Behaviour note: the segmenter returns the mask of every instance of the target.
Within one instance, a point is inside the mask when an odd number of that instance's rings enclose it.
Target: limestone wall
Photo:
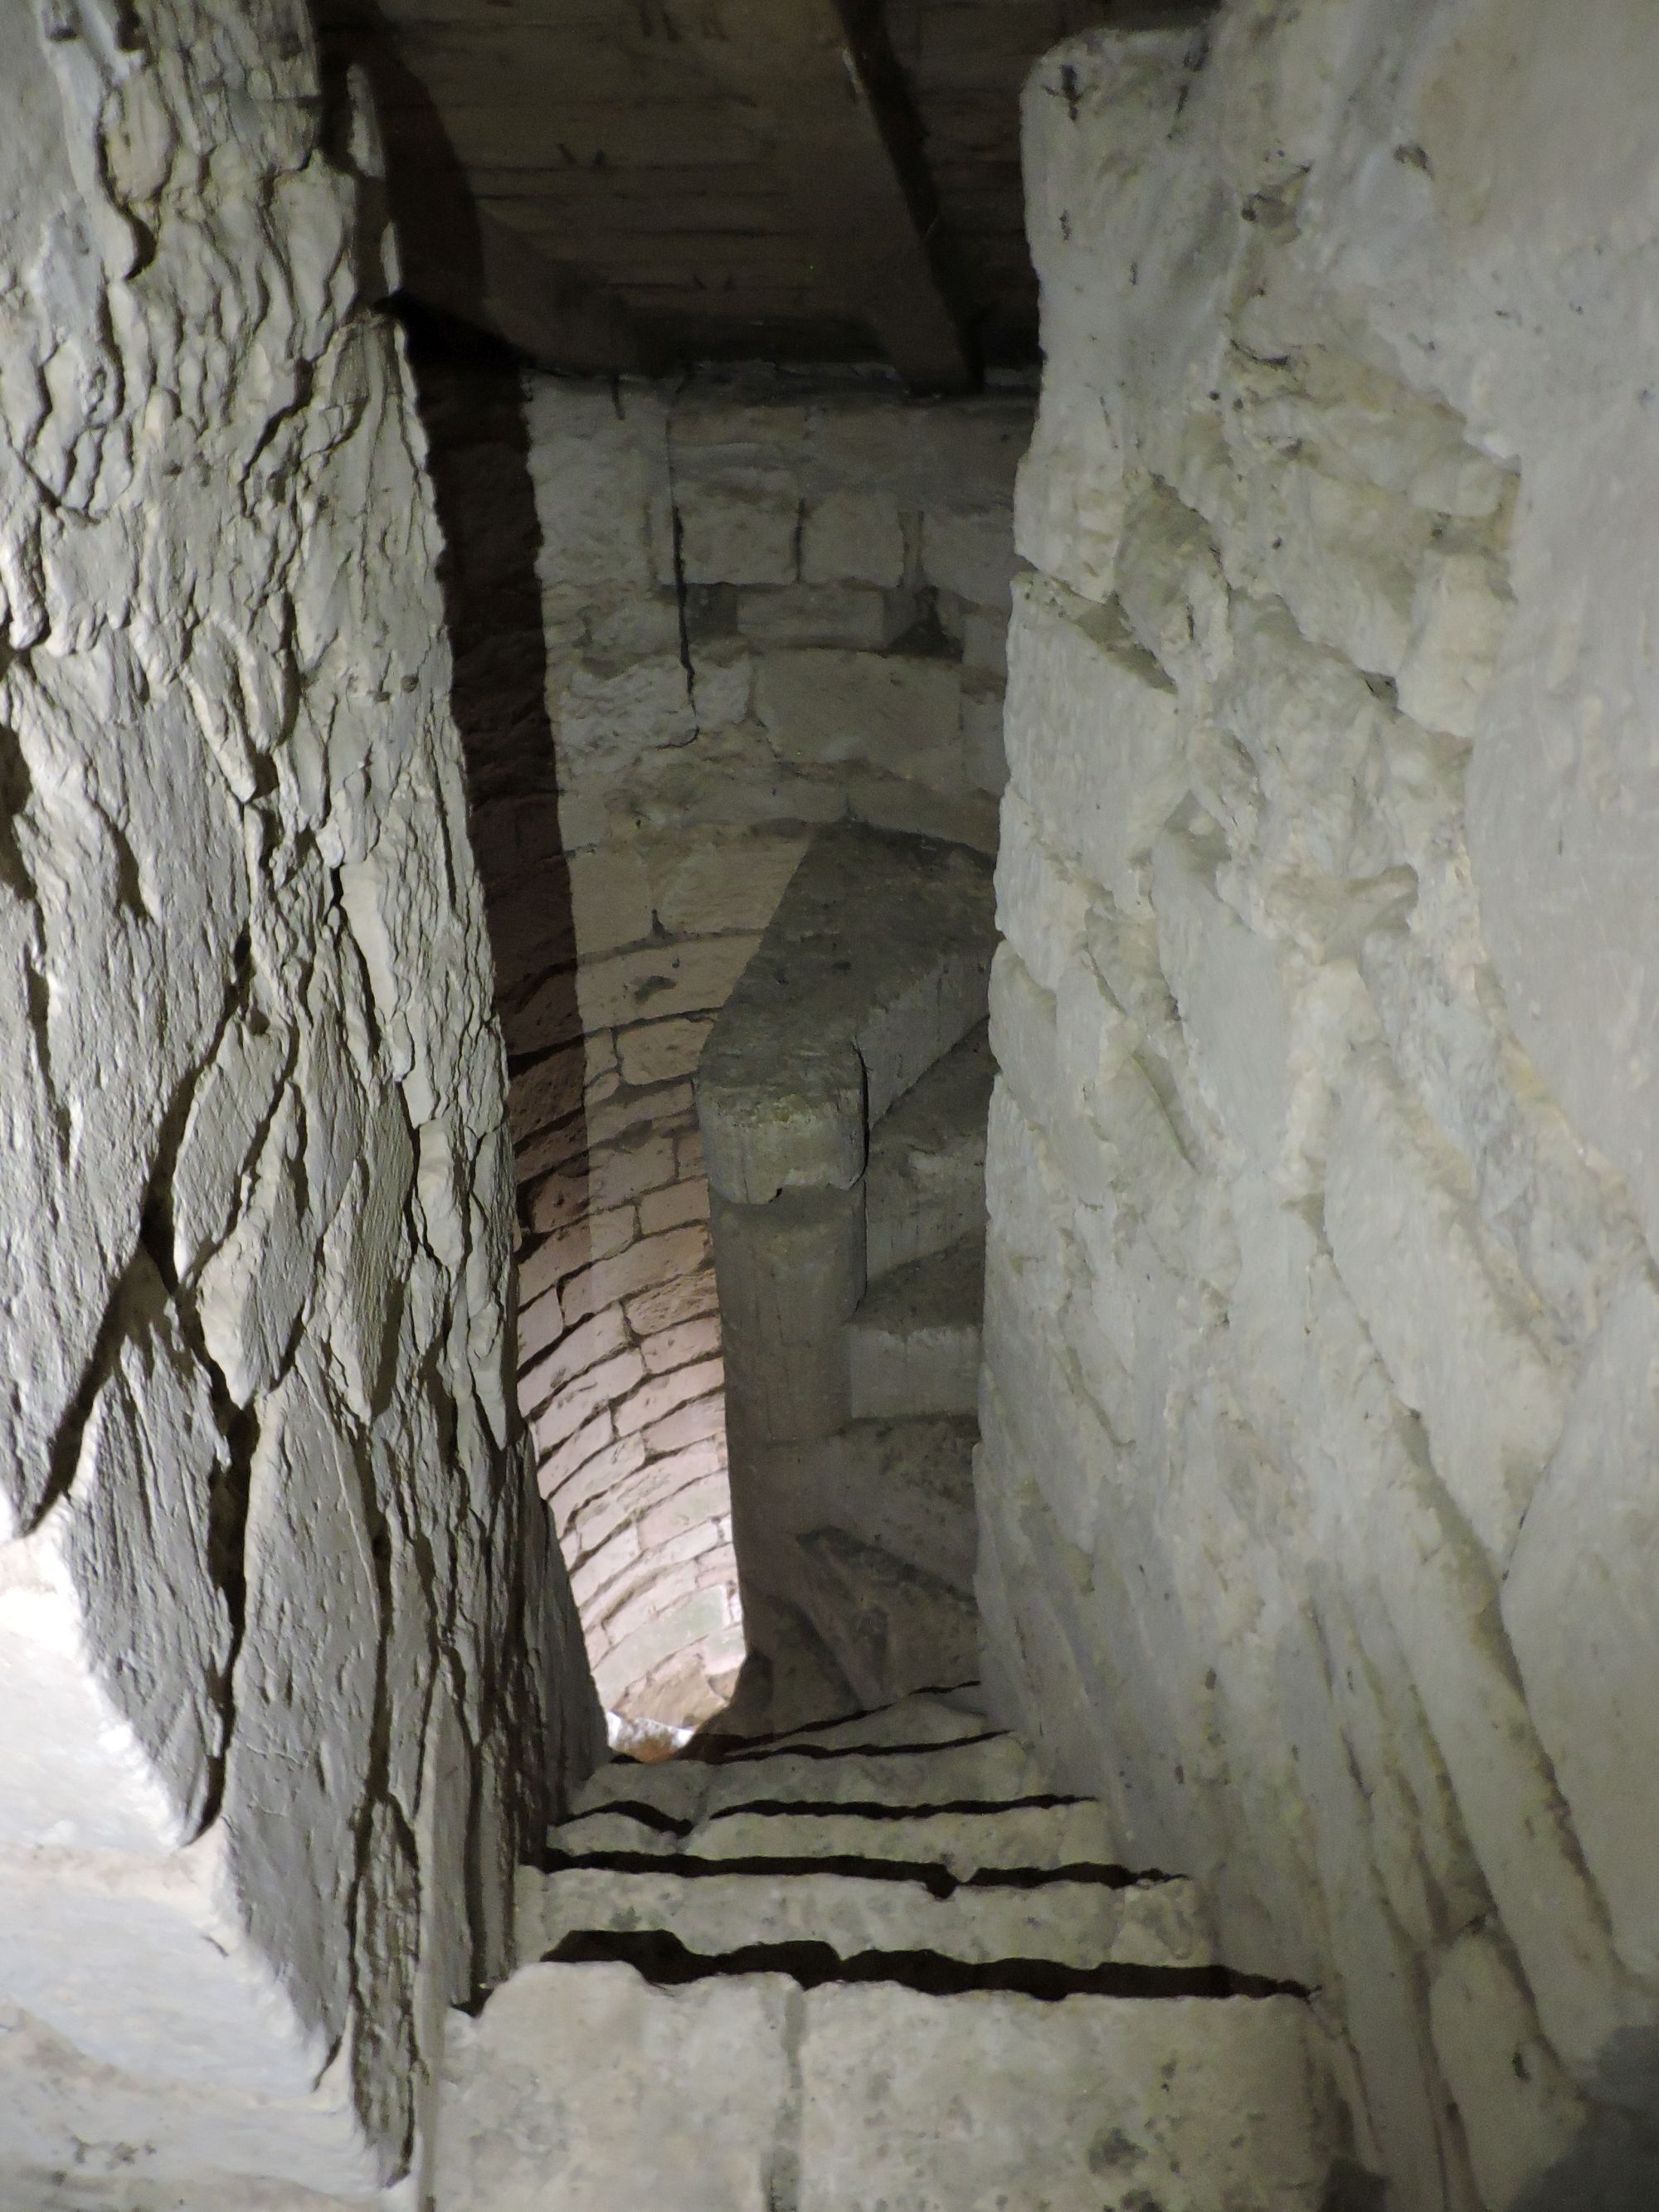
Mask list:
[[[607,1704],[636,1716],[684,1721],[714,1710],[742,1654],[729,1522],[720,1336],[691,1076],[713,1018],[750,957],[815,824],[844,816],[990,847],[994,842],[1014,465],[1030,435],[1030,403],[1018,393],[947,406],[909,405],[877,386],[815,385],[744,371],[674,387],[534,380],[530,394],[532,455],[540,493],[550,701],[574,943],[574,963],[545,966],[507,1008],[525,1218],[520,1393]]]
[[[1659,200],[1651,149],[1659,23],[1634,0],[1567,16],[1544,0],[1236,0],[1203,32],[1086,36],[1048,58],[1027,89],[1026,164],[1048,356],[1039,426],[1019,483],[1014,616],[992,1039],[1003,1072],[992,1115],[981,1588],[999,1699],[1038,1729],[1066,1778],[1112,1801],[1135,1859],[1201,1878],[1231,1961],[1307,1982],[1358,2055],[1358,2157],[1391,2177],[1401,2208],[1632,2205],[1653,2199],[1659,1890],[1654,1880],[1659,1331],[1655,711],[1650,617],[1659,436],[1652,374]]]
[[[284,0],[3,0],[0,106],[0,2169],[31,2203],[151,2203],[167,2173],[221,2167],[344,2191],[378,2186],[408,2164],[432,2028],[444,2005],[502,1971],[524,1779],[541,1754],[526,1657],[539,1633],[538,1543],[514,1431],[507,1282],[512,1171],[483,922],[465,828],[432,518],[398,343],[369,301],[385,292],[368,118],[324,109],[306,10]]]

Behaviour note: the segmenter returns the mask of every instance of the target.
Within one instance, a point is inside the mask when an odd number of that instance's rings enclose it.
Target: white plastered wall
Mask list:
[[[526,1651],[535,1633],[506,1304],[512,1196],[501,1056],[461,792],[430,507],[398,342],[372,302],[386,290],[371,185],[326,155],[313,32],[298,0],[3,0],[0,37],[0,2199],[112,2207],[151,2201],[167,2176],[226,2170],[204,2203],[264,2175],[343,2192],[379,2189],[410,2166],[434,2022],[507,1959],[519,1773],[541,1765]]]
[[[1233,0],[1206,29],[1083,38],[1044,60],[1025,100],[1030,224],[1043,287],[1045,387],[1017,505],[1022,579],[1012,621],[994,1040],[1004,1073],[993,1115],[981,1534],[988,1664],[1006,1711],[1041,1733],[1068,1779],[1115,1805],[1132,1857],[1201,1877],[1231,1962],[1304,1979],[1358,2057],[1358,2152],[1411,2210],[1650,2202],[1659,1971],[1659,1373],[1656,674],[1651,641],[1659,450],[1653,359],[1659,272],[1659,21],[1636,0],[1565,12],[1542,0]]]

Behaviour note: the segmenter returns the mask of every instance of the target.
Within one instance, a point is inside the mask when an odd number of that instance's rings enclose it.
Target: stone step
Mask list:
[[[916,1987],[917,1962],[872,1954],[853,1967],[808,1946],[700,1959],[665,1938],[614,1936],[588,1940],[581,1961],[521,1968],[473,2017],[451,2014],[437,2128],[434,2199],[441,2212],[847,2212],[885,2205],[898,2212],[1094,2212],[1131,2206],[1188,2212],[1316,2212],[1332,2169],[1330,2104],[1305,2004],[1207,1971],[1110,1966],[1087,1977],[1017,1964],[991,1970],[934,1962],[929,1988]]]
[[[875,1858],[939,1869],[964,1879],[983,1869],[1057,1869],[1117,1865],[1124,1856],[1107,1815],[1097,1801],[1040,1797],[1022,1804],[913,1812],[906,1808],[754,1811],[738,1807],[695,1825],[620,1808],[583,1815],[551,1832],[553,1850],[571,1856],[610,1852],[669,1856],[682,1854],[712,1859]]]
[[[1170,1967],[1209,1963],[1190,1883],[1174,1881],[1139,1881],[1108,1869],[1075,1879],[1039,1873],[960,1882],[940,1869],[852,1859],[818,1868],[807,1862],[769,1858],[733,1863],[683,1856],[672,1861],[619,1855],[520,1872],[516,1924],[521,1955],[544,1956],[577,1930],[659,1930],[673,1936],[695,1953],[720,1954],[753,1943],[825,1943],[844,1960],[867,1952],[922,1952],[976,1965],[1018,1957],[1086,1969],[1111,1961]]]
[[[677,1840],[684,1854],[714,1859],[861,1857],[941,1868],[961,1880],[984,1870],[1112,1866],[1122,1857],[1104,1810],[1094,1801],[1038,1802],[981,1811],[960,1809],[892,1814],[882,1818],[854,1812],[758,1813],[740,1808],[714,1817]],[[619,1825],[616,1843],[580,1843],[573,1835],[568,1848],[624,1848]]]
[[[994,1067],[985,1024],[981,1024],[930,1069],[891,1109],[872,1132],[864,1183],[867,1276],[872,1280],[903,1264],[943,1250],[965,1237],[983,1233],[986,1215],[985,1180],[986,1129]]]
[[[878,1859],[941,1869],[962,1879],[982,1870],[1118,1865],[1123,1857],[1102,1807],[1091,1801],[1037,1798],[1021,1804],[912,1812],[907,1808],[752,1810],[740,1806],[697,1823],[672,1820],[643,1808],[605,1809],[574,1819],[551,1832],[550,1849],[572,1856],[617,1851],[650,1856],[693,1856],[708,1859]]]
[[[846,1329],[852,1416],[856,1419],[891,1419],[919,1415],[971,1414],[976,1408],[983,1295],[983,1234],[897,1267],[870,1286]]]
[[[648,1765],[616,1759],[599,1770],[577,1794],[573,1809],[577,1815],[621,1806],[637,1805],[691,1824],[733,1806],[781,1803],[798,1808],[860,1804],[905,1808],[968,1802],[995,1804],[1042,1795],[1047,1789],[1041,1765],[1014,1736],[1002,1733],[971,1733],[963,1741],[926,1748],[848,1752],[802,1748],[711,1764],[680,1758]]]

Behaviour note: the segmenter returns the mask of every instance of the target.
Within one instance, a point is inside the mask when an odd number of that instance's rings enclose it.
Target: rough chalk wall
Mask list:
[[[730,1540],[720,1335],[690,1075],[714,1015],[750,957],[815,824],[843,816],[991,847],[1000,785],[1002,649],[1012,566],[1012,478],[1030,430],[1030,399],[1018,392],[952,405],[909,405],[878,387],[738,373],[677,387],[533,380],[529,412],[542,514],[549,690],[574,927],[574,965],[526,982],[507,1022],[525,1222],[520,1392],[607,1705],[669,1721],[700,1717],[720,1705],[742,1650]]]
[[[0,2170],[76,2170],[53,2203],[148,2203],[158,2175],[220,2166],[341,2191],[376,2186],[407,2165],[438,2011],[503,1967],[522,1779],[540,1763],[526,1659],[534,1610],[505,1303],[512,1174],[483,928],[465,833],[432,520],[398,343],[379,314],[380,240],[347,149],[369,144],[362,118],[327,153],[310,27],[295,0],[3,1],[0,43]]]
[[[1201,1877],[1231,1960],[1310,1983],[1357,2057],[1359,2157],[1391,2177],[1400,2208],[1637,2205],[1659,2191],[1659,1886],[1654,1880],[1659,1470],[1655,842],[1659,811],[1651,612],[1659,438],[1652,370],[1659,255],[1659,22],[1634,0],[1568,21],[1542,0],[1234,0],[1206,33],[1094,34],[1057,50],[1027,88],[1024,146],[1048,360],[1038,425],[1017,497],[1022,579],[1012,624],[993,1039],[1003,1072],[992,1119],[981,1555],[988,1662],[1006,1710],[1040,1732],[1066,1776],[1115,1806],[1133,1858]]]

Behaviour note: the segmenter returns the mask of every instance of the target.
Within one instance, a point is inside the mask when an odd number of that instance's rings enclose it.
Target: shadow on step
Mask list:
[[[1052,1885],[1085,1883],[1112,1891],[1168,1883],[1176,1879],[1158,1871],[1139,1872],[1118,1865],[1072,1863],[1049,1868],[986,1868],[959,1876],[942,1864],[832,1853],[810,1856],[755,1856],[726,1858],[677,1856],[667,1861],[656,1854],[601,1849],[592,1852],[548,1851],[539,1863],[539,1870],[549,1874],[573,1869],[657,1875],[668,1871],[675,1879],[782,1878],[801,1875],[830,1875],[884,1881],[915,1883],[941,1900],[966,1890],[1001,1888],[1033,1892]]]
[[[983,1992],[1017,1994],[1051,2002],[1079,1996],[1137,2000],[1308,1998],[1309,1990],[1297,1984],[1242,1973],[1215,1965],[1174,1967],[1117,1962],[1085,1968],[1019,1958],[973,1964],[926,1952],[868,1952],[843,1959],[830,1944],[808,1942],[750,1945],[714,1956],[693,1952],[677,1937],[660,1931],[578,1931],[546,1954],[543,1964],[619,1963],[630,1966],[653,1985],[670,1986],[739,1975],[780,1973],[807,1990],[834,1984],[892,1983],[927,1996],[944,1997]]]

